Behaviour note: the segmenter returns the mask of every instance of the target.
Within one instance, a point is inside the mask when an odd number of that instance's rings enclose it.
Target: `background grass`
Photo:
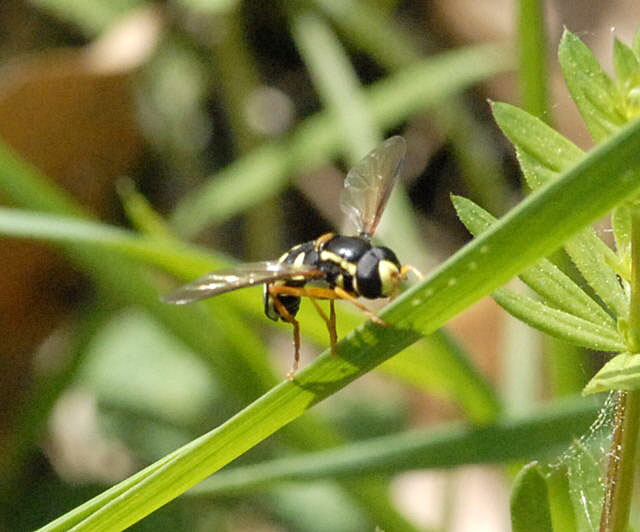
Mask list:
[[[568,10],[550,27],[538,2],[521,1],[503,30],[475,14],[469,5],[321,0],[281,3],[266,11],[255,2],[175,0],[160,7],[142,2],[36,0],[0,10],[5,87],[0,87],[0,235],[6,238],[6,275],[0,298],[3,335],[0,429],[0,529],[81,530],[345,530],[465,530],[464,519],[491,523],[495,530],[509,530],[507,495],[512,483],[511,466],[532,459],[555,461],[588,428],[601,401],[577,396],[601,360],[601,353],[546,338],[503,315],[487,300],[443,330],[449,321],[488,294],[535,327],[587,348],[622,350],[625,344],[613,320],[629,305],[616,277],[613,253],[587,227],[637,192],[640,134],[631,103],[621,107],[616,86],[575,34],[564,34],[559,57],[565,72],[587,72],[590,82],[566,79],[596,145],[593,149],[554,88],[555,63],[544,52],[556,48],[558,28],[564,24],[581,33]],[[382,139],[394,133],[404,134],[409,144],[405,178],[395,191],[376,237],[428,275],[379,312],[393,327],[380,329],[346,306],[339,306],[339,357],[328,354],[325,325],[308,304],[299,314],[305,343],[302,368],[293,382],[283,380],[291,355],[289,327],[263,319],[259,290],[247,289],[178,309],[158,300],[178,283],[236,262],[273,258],[292,245],[342,225],[337,203],[343,172]],[[514,481],[514,525],[525,528],[535,508],[526,502],[553,486],[547,474],[529,467]],[[503,507],[485,504],[489,490],[472,488],[473,464],[484,464],[482,486],[497,476]],[[542,299],[535,308],[528,295],[495,291],[518,274]],[[618,44],[616,76],[629,81],[635,74],[634,59]],[[420,493],[425,477],[454,484],[413,502],[406,493]],[[536,516],[539,522],[584,522],[552,507]],[[514,146],[532,194],[523,193],[515,155],[494,123],[491,115]],[[472,241],[457,220],[450,193],[471,198],[453,200],[461,219],[478,237]],[[465,18],[486,31],[483,37],[464,33]],[[430,477],[406,475],[413,470],[452,469]],[[486,97],[519,103],[528,113],[508,104],[487,105]],[[580,148],[544,124],[557,123]],[[467,513],[473,500],[484,501],[482,514]],[[517,73],[517,91],[504,73]]]

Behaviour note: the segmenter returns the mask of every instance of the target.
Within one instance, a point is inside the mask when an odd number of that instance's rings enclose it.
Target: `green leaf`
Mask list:
[[[597,393],[605,391],[618,390],[631,391],[640,389],[640,355],[629,353],[621,353],[610,360],[603,366],[589,382],[582,393],[587,394]]]
[[[543,259],[530,268],[523,271],[519,276],[522,281],[547,302],[559,309],[583,319],[611,329],[615,334],[615,324],[611,316],[604,311],[601,306],[590,297],[571,279],[549,260]],[[452,201],[459,217],[470,232],[476,237],[497,221],[494,217],[470,200],[459,196],[452,196]]]
[[[637,56],[630,47],[620,41],[616,38],[614,41],[614,67],[618,81],[623,88],[629,89],[637,84],[640,80],[640,63]]]
[[[626,122],[626,117],[619,112],[617,105],[618,96],[615,85],[610,78],[606,75],[589,49],[577,36],[565,29],[559,48],[559,59],[567,85],[576,104],[594,140],[601,141],[611,135],[622,125]]]
[[[553,532],[546,481],[537,462],[533,462],[523,467],[514,480],[510,501],[512,530],[516,532],[528,532],[534,530],[538,532]]]
[[[622,339],[616,331],[609,327],[604,327],[577,317],[557,309],[552,308],[527,296],[522,295],[506,289],[498,289],[492,295],[496,302],[511,314],[529,325],[555,337],[576,345],[604,351],[622,351],[625,345]]]
[[[600,298],[615,314],[619,318],[626,318],[629,308],[629,300],[618,280],[615,270],[609,265],[617,263],[617,258],[610,248],[596,236],[593,230],[589,228],[579,233],[565,243],[565,250],[589,285]]]
[[[570,492],[570,485],[568,477],[568,468],[565,462],[561,462],[550,467],[548,474],[545,479],[548,493],[548,498],[553,526],[554,531],[565,532],[563,531],[572,532],[577,530],[576,518],[573,507]]]
[[[117,191],[128,219],[137,230],[144,234],[160,238],[173,239],[175,240],[174,236],[170,231],[167,224],[160,214],[154,209],[146,198],[136,190],[134,182],[127,178],[122,178],[117,183]]]
[[[637,30],[635,34],[632,43],[632,48],[636,56],[640,57],[640,30]]]
[[[541,120],[527,112],[512,105],[495,101],[492,105],[493,115],[499,127],[517,149],[518,155],[526,154],[537,164],[557,174],[567,170],[584,156],[584,152],[574,144]],[[529,176],[525,173],[529,187],[533,190],[553,179],[537,179],[536,173]]]
[[[640,181],[632,171],[640,166],[640,120],[624,128],[616,135],[598,147],[577,165],[557,180],[535,192],[483,234],[452,256],[432,276],[403,294],[380,313],[380,317],[394,326],[380,327],[368,322],[337,344],[338,357],[326,352],[297,374],[295,380],[281,383],[219,427],[192,442],[50,525],[49,530],[68,529],[72,523],[85,530],[92,529],[109,530],[125,528],[179,495],[301,415],[310,408],[415,341],[423,334],[433,332],[461,310],[495,290],[520,271],[555,250],[570,236],[608,211],[624,199],[640,192]],[[582,209],[571,209],[575,197],[582,198]]]
[[[630,259],[631,253],[631,211],[633,207],[629,201],[616,207],[611,215],[611,225],[613,229],[613,235],[616,241],[616,248],[618,251],[618,256],[623,260]],[[631,277],[631,271],[628,271],[624,277],[628,281]]]
[[[523,171],[528,183],[534,190],[546,183],[554,182],[561,173],[584,157],[583,152],[551,128],[538,119],[521,110],[506,104],[494,104],[493,109],[496,120],[503,131],[515,145]],[[584,278],[606,305],[619,316],[625,317],[628,310],[628,300],[617,278],[616,273],[609,265],[616,263],[618,259],[608,246],[597,237],[591,229],[586,229],[565,243],[565,249]],[[581,197],[574,202],[573,209],[582,208]]]

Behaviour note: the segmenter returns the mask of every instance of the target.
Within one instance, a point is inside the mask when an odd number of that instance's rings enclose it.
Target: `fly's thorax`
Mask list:
[[[351,237],[339,235],[333,235],[330,239],[323,241],[319,247],[319,261],[318,265],[325,274],[325,280],[331,286],[338,286],[351,293],[357,293],[355,287],[355,279],[357,268],[357,263],[364,254],[371,249],[371,245],[366,239],[359,237]]]
[[[363,255],[358,262],[355,278],[355,287],[358,294],[366,298],[373,299],[391,296],[394,292],[398,283],[401,267],[400,263],[394,252],[385,247],[373,247]]]

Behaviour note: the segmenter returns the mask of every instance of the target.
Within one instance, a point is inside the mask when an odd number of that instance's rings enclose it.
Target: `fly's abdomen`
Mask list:
[[[300,298],[296,296],[281,294],[274,296],[269,294],[269,285],[265,285],[264,290],[264,310],[266,316],[275,321],[279,319],[287,321],[285,317],[280,313],[273,300],[275,296],[289,314],[295,317],[300,307]],[[295,246],[281,256],[277,262],[298,265],[316,265],[318,261],[318,254],[315,248],[315,241],[310,241]],[[302,276],[298,279],[294,277],[286,281],[281,281],[276,284],[294,287],[303,287],[306,283],[306,279]]]

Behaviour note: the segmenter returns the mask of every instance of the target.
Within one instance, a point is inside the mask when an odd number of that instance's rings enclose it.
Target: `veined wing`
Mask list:
[[[340,201],[342,211],[347,214],[361,236],[369,238],[374,234],[389,197],[401,171],[406,151],[406,141],[401,136],[393,136],[382,143],[368,154],[350,170],[345,179],[344,188]]]
[[[323,272],[309,265],[301,265],[285,264],[274,261],[239,264],[235,267],[209,273],[181,287],[162,298],[163,302],[177,305],[186,304],[234,290],[259,284],[263,284],[281,280],[300,279],[311,279],[321,277]]]

